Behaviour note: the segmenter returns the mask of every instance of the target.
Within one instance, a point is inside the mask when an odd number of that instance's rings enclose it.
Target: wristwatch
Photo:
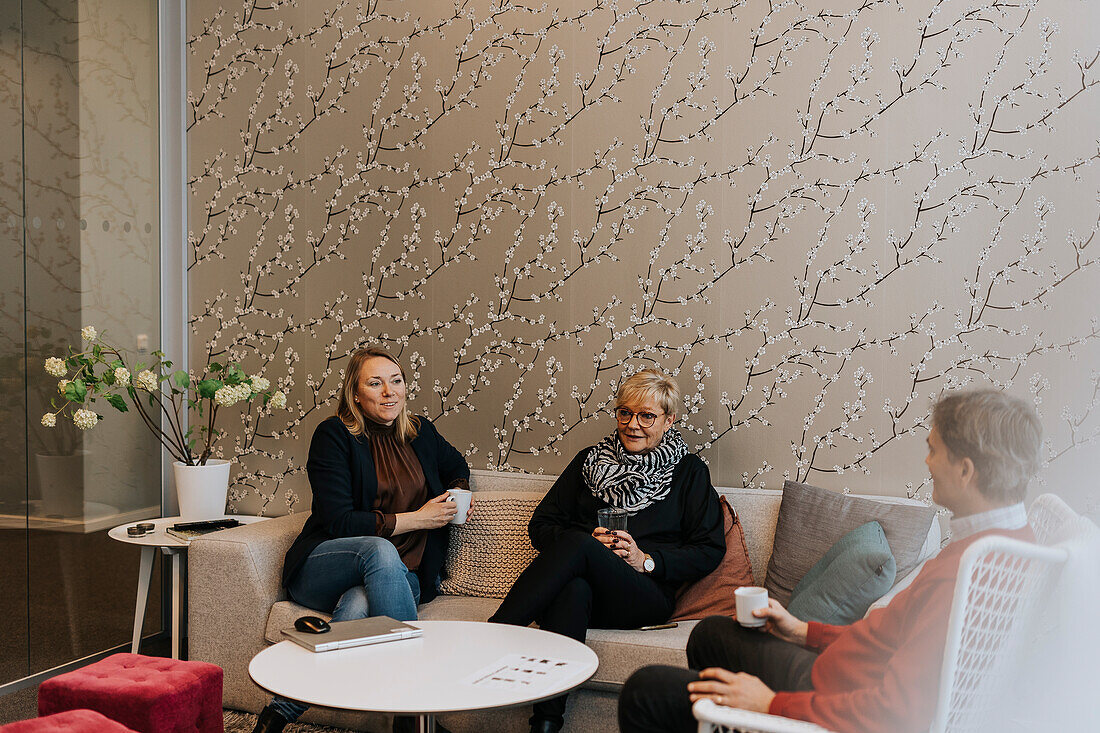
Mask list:
[[[644,556],[644,560],[642,568],[644,573],[650,573],[654,571],[655,567],[655,562],[652,556],[645,552]]]

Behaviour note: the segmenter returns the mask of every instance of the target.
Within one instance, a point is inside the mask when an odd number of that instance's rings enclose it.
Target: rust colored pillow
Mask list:
[[[736,615],[734,592],[738,587],[755,584],[742,527],[726,497],[721,497],[726,548],[723,558],[718,567],[708,575],[690,584],[686,584],[678,592],[671,621],[700,619],[713,615]]]

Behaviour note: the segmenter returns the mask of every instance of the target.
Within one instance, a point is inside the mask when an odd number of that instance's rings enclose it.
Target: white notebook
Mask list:
[[[385,616],[375,616],[356,620],[332,622],[330,630],[322,633],[301,632],[292,627],[281,631],[287,638],[314,652],[322,652],[417,637],[422,635],[421,629]]]

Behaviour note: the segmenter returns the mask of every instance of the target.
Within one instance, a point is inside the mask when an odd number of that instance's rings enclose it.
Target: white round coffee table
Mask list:
[[[283,641],[260,652],[249,662],[249,674],[258,685],[275,694],[309,704],[352,710],[414,715],[419,717],[421,731],[434,732],[435,714],[524,705],[566,693],[589,679],[599,666],[596,654],[585,645],[564,636],[527,627],[464,621],[417,621],[410,624],[424,629],[421,637],[314,654],[291,641]],[[512,654],[542,659],[561,660],[570,663],[562,670],[528,683],[493,683],[478,674],[490,670]]]

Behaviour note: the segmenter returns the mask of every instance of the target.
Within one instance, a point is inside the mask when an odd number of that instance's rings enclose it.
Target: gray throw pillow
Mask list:
[[[773,546],[765,583],[770,595],[785,606],[789,603],[792,590],[806,574],[845,534],[870,521],[877,521],[881,526],[896,562],[898,575],[903,576],[917,565],[919,555],[935,515],[935,510],[931,506],[888,503],[871,499],[851,496],[788,480],[784,486]]]
[[[844,535],[802,579],[791,594],[788,610],[799,619],[837,625],[850,624],[864,616],[871,604],[883,596],[893,585],[896,575],[896,563],[882,528],[876,520],[867,523]]]

